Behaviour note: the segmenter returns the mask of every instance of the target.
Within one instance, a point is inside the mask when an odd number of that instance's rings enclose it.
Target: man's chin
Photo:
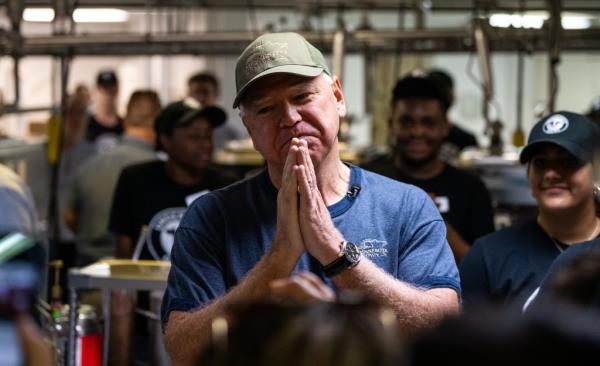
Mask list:
[[[419,168],[423,166],[428,164],[433,161],[437,159],[435,155],[421,156],[416,156],[402,155],[402,160],[406,166],[413,168]]]

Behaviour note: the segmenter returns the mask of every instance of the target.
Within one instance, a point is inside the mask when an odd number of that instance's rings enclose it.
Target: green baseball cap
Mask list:
[[[289,32],[287,33],[270,33],[262,35],[255,40],[246,48],[238,59],[236,65],[236,89],[237,93],[233,104],[234,108],[238,107],[241,98],[251,85],[262,77],[278,73],[286,73],[310,77],[315,77],[324,72],[331,75],[322,53],[299,34]]]

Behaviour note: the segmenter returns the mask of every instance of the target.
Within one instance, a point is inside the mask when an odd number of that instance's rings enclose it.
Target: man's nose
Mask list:
[[[302,119],[297,107],[293,104],[286,101],[282,103],[281,107],[280,126],[293,126]]]
[[[425,129],[421,123],[414,123],[411,127],[410,129],[410,133],[414,136],[415,136],[419,137],[423,135],[425,131]]]

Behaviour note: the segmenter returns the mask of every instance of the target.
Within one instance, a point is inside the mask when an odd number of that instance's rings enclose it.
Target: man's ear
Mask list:
[[[333,76],[333,84],[332,86],[334,95],[336,99],[337,103],[337,108],[339,117],[342,118],[346,116],[347,112],[346,104],[345,103],[345,99],[341,85],[341,83],[337,76]]]

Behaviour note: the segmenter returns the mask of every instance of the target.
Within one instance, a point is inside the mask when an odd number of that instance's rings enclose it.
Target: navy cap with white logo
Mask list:
[[[589,162],[593,160],[595,151],[598,147],[600,142],[600,127],[586,117],[576,113],[564,111],[560,111],[545,117],[534,125],[529,137],[527,145],[522,151],[520,155],[520,159],[521,163],[527,163],[531,158],[539,146],[550,143],[557,145],[565,150],[581,162]]]

